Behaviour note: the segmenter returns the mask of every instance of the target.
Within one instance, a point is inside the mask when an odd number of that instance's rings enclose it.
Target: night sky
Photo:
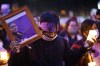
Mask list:
[[[67,11],[71,10],[75,12],[84,11],[88,11],[92,8],[97,8],[97,2],[100,0],[0,0],[0,4],[3,3],[8,3],[12,4],[14,1],[18,2],[18,3],[20,7],[27,4],[31,11],[34,12],[34,11],[38,12],[38,14],[44,11],[51,10],[55,10],[53,11],[60,12],[62,10],[66,10]]]

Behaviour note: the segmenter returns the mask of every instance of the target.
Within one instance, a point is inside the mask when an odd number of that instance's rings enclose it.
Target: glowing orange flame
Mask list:
[[[5,50],[6,51],[0,51],[0,65],[6,64],[8,61],[9,57],[9,53]]]

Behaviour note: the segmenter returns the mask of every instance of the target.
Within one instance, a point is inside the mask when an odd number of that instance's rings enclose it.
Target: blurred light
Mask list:
[[[10,7],[10,5],[8,4],[2,4],[1,7],[1,9],[9,9]]]
[[[67,17],[60,17],[60,23],[62,27],[65,27],[66,23],[68,19]]]
[[[14,3],[12,6],[12,10],[14,11],[18,9],[19,7],[17,3]]]
[[[66,13],[66,11],[65,10],[61,10],[61,14],[65,15]]]
[[[90,14],[91,16],[96,15],[97,9],[96,8],[92,8],[90,12]]]
[[[78,23],[81,23],[86,19],[82,16],[78,16],[77,19]]]
[[[100,0],[97,5],[98,7],[99,10],[100,8]]]
[[[3,15],[2,16],[6,15],[11,11],[10,8],[10,4],[1,4],[1,12]]]
[[[73,11],[69,11],[69,17],[73,17],[74,15],[73,16]]]

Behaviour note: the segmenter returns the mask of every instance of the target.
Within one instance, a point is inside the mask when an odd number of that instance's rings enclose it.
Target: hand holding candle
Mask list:
[[[90,41],[94,43],[94,39],[95,40],[98,38],[99,34],[98,35],[98,30],[90,30],[88,36],[86,40]]]
[[[85,43],[84,47],[91,48],[95,42],[96,42],[99,35],[98,30],[90,30],[86,40]]]

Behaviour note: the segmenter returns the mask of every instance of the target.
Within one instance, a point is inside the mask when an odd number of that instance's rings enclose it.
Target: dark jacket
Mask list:
[[[88,55],[88,53],[84,54],[84,55],[79,62],[78,64],[77,62],[77,66],[88,66],[88,64],[90,61]],[[79,51],[80,49],[80,48],[84,47],[84,42],[86,41],[82,40],[78,40],[80,41],[76,41],[71,48],[72,49],[75,51]],[[89,51],[91,50],[86,50]]]
[[[65,66],[75,66],[75,65],[86,52],[86,49],[85,48],[81,48],[80,50],[75,52],[75,51],[70,50],[69,45],[68,47],[67,41],[63,38],[59,36],[54,40],[52,41],[46,41],[42,39],[42,38],[36,41],[31,44],[30,43],[31,49],[30,49],[27,47],[22,48],[20,52],[21,53],[13,53],[10,58],[8,63],[9,65],[10,66],[63,66],[63,61],[65,61]]]
[[[70,47],[74,44],[73,43],[82,39],[82,35],[78,33],[75,35],[75,38],[71,38],[71,37],[68,33],[64,32],[63,32],[59,34],[60,36],[64,37],[67,41]]]
[[[7,34],[5,30],[3,29],[1,30],[0,31],[0,39],[3,43],[3,48],[7,49],[5,50],[10,50],[9,46],[10,42],[11,41],[7,40]]]

